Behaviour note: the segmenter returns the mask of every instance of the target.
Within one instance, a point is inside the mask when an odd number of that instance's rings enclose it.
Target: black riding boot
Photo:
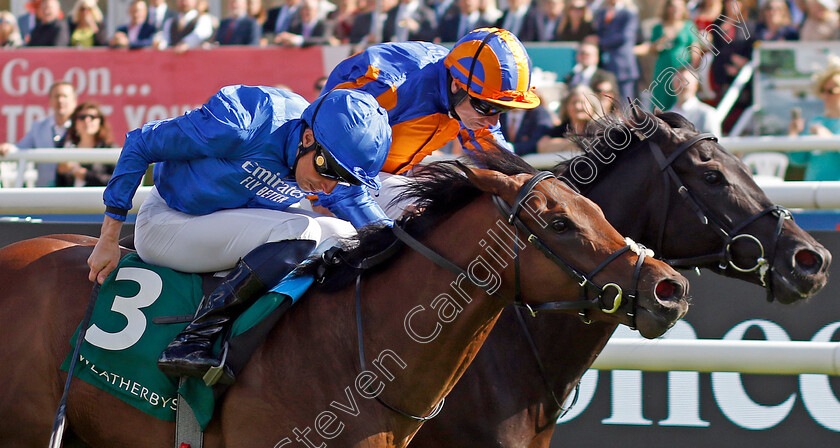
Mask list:
[[[286,240],[263,244],[243,257],[215,290],[203,298],[192,322],[167,347],[158,359],[158,367],[165,375],[176,377],[184,376],[203,377],[210,367],[217,366],[220,362],[212,353],[212,339],[230,325],[230,323],[254,301],[266,293],[268,289],[280,281],[311,253],[315,246],[315,242],[311,240]],[[232,382],[234,375],[225,367],[225,382]]]

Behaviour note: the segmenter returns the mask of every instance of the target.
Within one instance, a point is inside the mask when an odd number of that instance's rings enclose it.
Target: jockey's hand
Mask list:
[[[104,220],[100,237],[88,260],[88,264],[90,268],[89,280],[92,282],[104,283],[109,274],[116,268],[121,256],[121,252],[119,246],[119,236],[122,222],[106,216]]]
[[[424,208],[420,207],[416,204],[407,204],[404,208],[403,212],[403,216],[408,215],[417,215],[421,214],[424,210]]]
[[[312,207],[313,211],[320,214],[327,216],[335,217],[335,216],[330,210],[325,207],[321,206],[322,205],[313,204]]]

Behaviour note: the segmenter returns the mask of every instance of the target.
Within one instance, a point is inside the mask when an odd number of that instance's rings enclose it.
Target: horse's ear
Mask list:
[[[469,167],[460,162],[456,162],[457,166],[462,170],[473,185],[483,191],[505,198],[512,192],[517,192],[519,187],[514,178],[505,174],[492,170]]]
[[[647,113],[636,101],[629,101],[629,111],[630,125],[637,136],[643,141],[654,136],[657,131],[664,123],[653,114]]]
[[[456,158],[453,162],[458,168],[468,176],[472,171],[472,169],[460,160]]]

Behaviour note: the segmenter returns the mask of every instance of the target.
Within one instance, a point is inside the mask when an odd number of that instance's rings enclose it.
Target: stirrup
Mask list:
[[[230,373],[225,371],[226,358],[227,358],[229,350],[229,342],[225,341],[222,351],[221,361],[218,365],[209,368],[202,378],[204,382],[207,386],[212,386],[216,384],[225,376],[230,376],[230,383],[234,379]],[[228,382],[226,381],[221,384],[225,384]]]

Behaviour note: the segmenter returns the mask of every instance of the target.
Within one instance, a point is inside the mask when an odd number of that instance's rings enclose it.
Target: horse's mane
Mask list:
[[[580,148],[589,148],[586,153],[560,162],[552,170],[558,177],[562,177],[573,185],[580,191],[584,191],[590,186],[601,178],[615,166],[612,156],[616,158],[627,157],[639,146],[642,140],[636,132],[631,132],[631,141],[624,149],[618,150],[608,141],[622,141],[627,137],[621,133],[621,128],[629,129],[629,118],[621,112],[614,112],[602,118],[591,121],[581,133],[568,135],[568,138],[575,142]],[[638,110],[636,111],[643,116],[652,119],[653,117],[661,119],[664,123],[672,128],[681,128],[697,132],[693,124],[681,115],[673,112],[661,112],[654,114]],[[570,175],[569,170],[572,164],[581,157],[585,157],[593,162],[597,170],[593,179],[585,183],[580,182],[577,177]],[[583,170],[584,178],[588,177],[591,171],[587,172],[588,164],[578,164],[579,169]],[[600,154],[601,158],[595,156],[590,153],[593,148]],[[612,160],[612,164],[601,160]]]
[[[460,209],[482,194],[480,190],[472,184],[461,169],[463,161],[442,161],[423,166],[407,185],[405,189],[394,201],[410,198],[420,212],[406,215],[399,223],[407,232],[416,237],[422,237],[442,218]],[[394,243],[396,239],[389,226],[366,226],[358,231],[357,236],[341,241],[342,249],[336,259],[342,261],[334,264],[319,257],[311,260],[304,269],[304,273],[316,275],[320,272],[325,272],[324,281],[319,287],[326,292],[338,290],[347,286],[362,271],[359,267],[362,261],[369,257],[379,254]],[[500,172],[509,175],[524,173],[535,174],[536,170],[519,157],[505,150],[493,150],[470,155],[469,161],[476,166]],[[380,263],[367,269],[371,272],[381,269],[389,263]]]

